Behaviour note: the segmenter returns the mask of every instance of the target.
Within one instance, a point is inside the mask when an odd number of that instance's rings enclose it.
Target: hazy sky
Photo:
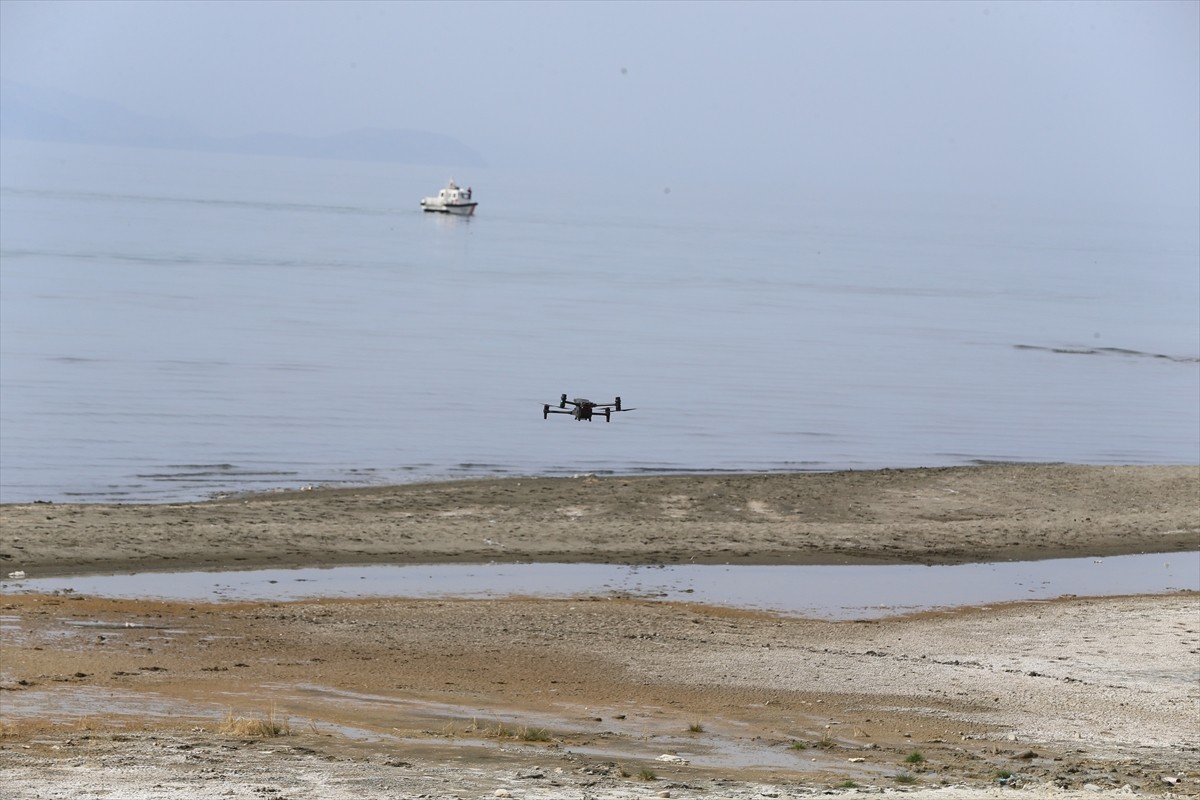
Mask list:
[[[324,134],[369,127],[422,129],[454,134],[495,165],[652,173],[665,183],[705,179],[741,181],[747,194],[779,181],[840,189],[1102,197],[1189,205],[1200,202],[1200,3],[1194,2],[736,2],[133,2],[0,2],[0,69],[5,79],[117,102],[133,111],[188,121],[217,136],[267,131]]]

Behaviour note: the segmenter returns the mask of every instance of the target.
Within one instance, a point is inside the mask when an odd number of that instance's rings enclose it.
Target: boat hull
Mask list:
[[[452,204],[432,203],[424,202],[422,205],[424,212],[449,214],[463,216],[470,216],[474,214],[477,203],[464,203]]]

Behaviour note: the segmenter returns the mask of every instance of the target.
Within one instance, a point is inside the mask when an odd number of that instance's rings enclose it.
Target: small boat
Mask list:
[[[436,197],[427,197],[421,200],[421,205],[426,212],[446,213],[458,215],[469,216],[473,214],[477,205],[472,199],[472,191],[470,187],[464,189],[460,187],[451,179],[446,187],[441,189]]]

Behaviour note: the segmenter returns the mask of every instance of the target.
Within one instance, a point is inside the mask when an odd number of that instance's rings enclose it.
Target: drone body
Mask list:
[[[543,404],[543,416],[545,420],[551,413],[560,414],[570,414],[577,421],[591,421],[594,414],[603,414],[606,423],[611,421],[611,414],[615,412],[635,410],[622,407],[621,399],[618,395],[613,403],[596,403],[584,398],[567,399],[565,392],[561,397],[557,408],[553,408],[550,404]],[[571,405],[572,409],[567,409],[567,405]]]

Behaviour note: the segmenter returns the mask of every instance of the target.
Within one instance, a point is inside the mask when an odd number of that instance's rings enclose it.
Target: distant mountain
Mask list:
[[[185,125],[133,113],[113,103],[88,99],[57,91],[40,89],[0,80],[0,137],[53,141],[144,146],[170,146],[194,138],[196,134]]]
[[[486,163],[480,154],[454,137],[426,131],[366,129],[320,137],[267,133],[238,137],[210,137],[185,124],[138,114],[112,103],[0,80],[0,138],[270,155],[431,165],[482,166]]]
[[[479,154],[460,141],[448,135],[416,130],[392,130],[365,129],[322,137],[305,137],[287,134],[262,134],[226,139],[210,139],[208,149],[230,152],[295,156],[301,157],[439,165],[484,166],[486,162]]]

